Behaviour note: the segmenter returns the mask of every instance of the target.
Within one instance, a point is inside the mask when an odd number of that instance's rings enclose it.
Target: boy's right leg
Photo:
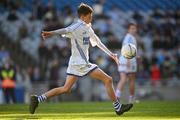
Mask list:
[[[66,79],[65,85],[61,87],[59,87],[52,89],[49,91],[39,96],[35,95],[31,96],[30,104],[29,109],[30,113],[33,114],[34,114],[35,111],[38,106],[39,102],[43,102],[44,101],[48,98],[59,95],[65,93],[70,92],[71,89],[73,85],[78,79],[78,77],[74,76],[68,75]]]
[[[116,96],[115,95],[114,89],[113,86],[113,82],[112,77],[109,76],[103,71],[99,68],[96,69],[89,74],[90,76],[90,77],[103,81],[105,85],[107,92],[109,96],[113,102],[113,104],[115,111],[117,115],[121,115],[125,112],[129,111],[133,106],[133,104],[125,104],[127,105],[123,104],[120,104],[120,103]]]
[[[116,102],[117,100],[117,98],[116,98],[114,90],[112,77],[111,77],[108,75],[103,71],[99,68],[96,69],[89,74],[91,78],[92,78],[103,81],[105,85],[108,95],[113,102]]]

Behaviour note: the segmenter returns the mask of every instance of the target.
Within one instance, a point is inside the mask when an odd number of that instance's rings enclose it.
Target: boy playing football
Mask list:
[[[77,10],[79,18],[79,20],[71,25],[65,28],[60,29],[52,31],[43,31],[42,34],[43,39],[45,39],[54,35],[62,35],[71,39],[71,55],[68,66],[67,71],[67,75],[65,84],[63,86],[52,89],[49,91],[39,96],[35,95],[31,96],[31,100],[29,109],[31,114],[34,114],[35,111],[38,106],[39,103],[44,101],[49,98],[65,93],[70,92],[71,88],[73,85],[78,79],[78,77],[81,77],[87,75],[87,74],[91,77],[95,79],[102,80],[105,85],[107,92],[113,103],[115,111],[118,115],[120,115],[129,110],[132,108],[133,104],[127,104],[125,105],[120,103],[115,95],[112,80],[113,82],[112,77],[109,76],[104,72],[96,65],[89,62],[89,44],[90,42],[93,47],[96,46],[100,48],[100,49],[106,53],[119,65],[119,61],[116,54],[114,54],[105,47],[104,45],[96,35],[91,27],[92,16],[93,12],[92,8],[86,4],[82,3],[78,8]]]

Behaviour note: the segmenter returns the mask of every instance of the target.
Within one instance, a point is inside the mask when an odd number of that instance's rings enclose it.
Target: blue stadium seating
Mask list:
[[[106,11],[110,9],[111,7],[115,5],[119,7],[120,9],[125,11],[132,10],[140,10],[145,11],[153,9],[158,8],[165,10],[169,10],[170,9],[175,10],[180,8],[180,0],[106,0],[106,2],[104,6],[104,10]],[[74,11],[78,5],[82,2],[87,3],[91,5],[95,3],[97,1],[95,0],[61,0],[52,0],[54,4],[57,8],[57,9],[61,10],[64,6],[69,5],[71,6]],[[29,6],[32,6],[33,2],[33,0],[24,0],[24,3]],[[27,10],[31,10],[31,8],[27,8],[27,6],[25,7],[20,9],[19,11],[22,12]],[[0,11],[1,13],[5,11],[7,9],[0,5]],[[41,0],[42,4],[47,5],[49,0]]]

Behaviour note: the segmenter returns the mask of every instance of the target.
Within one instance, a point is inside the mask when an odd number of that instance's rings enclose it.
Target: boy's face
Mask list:
[[[86,15],[82,15],[80,18],[87,24],[88,24],[92,22],[92,15],[93,17],[92,13],[90,13]]]
[[[135,35],[137,32],[137,27],[135,25],[131,25],[128,30],[129,33]]]

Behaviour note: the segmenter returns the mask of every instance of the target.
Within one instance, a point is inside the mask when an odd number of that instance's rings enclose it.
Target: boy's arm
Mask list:
[[[52,31],[42,31],[42,34],[41,34],[43,38],[44,39],[45,39],[54,35],[60,35],[65,34],[70,32],[70,29],[66,28],[61,28],[63,29],[60,29]]]
[[[103,51],[107,54],[115,61],[118,66],[119,64],[119,60],[117,54],[112,53],[108,48],[104,45],[96,34],[92,34],[92,36],[91,36],[94,41],[96,45],[97,46]]]

